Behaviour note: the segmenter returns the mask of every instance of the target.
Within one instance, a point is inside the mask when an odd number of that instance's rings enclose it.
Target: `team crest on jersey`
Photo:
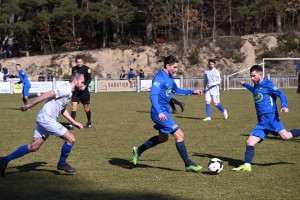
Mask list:
[[[273,87],[274,90],[278,90],[279,88],[276,86]]]
[[[153,85],[159,87],[160,86],[160,82],[154,82]]]
[[[166,90],[166,95],[169,96],[172,94],[172,88],[168,88],[168,90]]]
[[[89,70],[86,72],[91,73],[91,69],[87,69]]]
[[[262,100],[263,99],[263,95],[260,93],[255,94],[253,95],[255,103],[256,102],[258,102]]]

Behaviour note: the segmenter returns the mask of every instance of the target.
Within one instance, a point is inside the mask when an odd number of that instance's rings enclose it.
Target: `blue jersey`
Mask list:
[[[276,101],[277,97],[279,97],[281,101],[281,108],[287,107],[288,106],[288,102],[286,97],[284,93],[269,80],[265,78],[263,81],[258,84],[256,84],[252,86],[246,83],[243,84],[244,88],[245,87],[253,93],[254,101],[257,115],[259,116],[264,114],[271,113],[278,115]]]
[[[25,87],[30,87],[31,85],[28,79],[28,77],[26,73],[21,69],[19,72],[19,76],[20,80],[18,83],[18,84],[22,83],[24,86]]]
[[[150,100],[152,104],[151,110],[151,114],[157,115],[164,112],[170,113],[169,106],[169,101],[171,97],[175,94],[184,95],[190,95],[194,93],[194,90],[185,90],[178,88],[176,83],[175,82],[173,77],[165,72],[164,70],[160,70],[155,76],[152,81],[152,85],[150,95]]]

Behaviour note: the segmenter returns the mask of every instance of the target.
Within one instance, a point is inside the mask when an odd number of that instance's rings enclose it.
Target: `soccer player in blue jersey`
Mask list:
[[[203,121],[210,121],[211,119],[211,109],[210,105],[211,101],[213,101],[215,106],[216,107],[223,113],[224,119],[228,119],[228,114],[226,110],[223,107],[220,102],[220,98],[219,85],[221,83],[221,79],[219,71],[214,67],[216,63],[215,59],[209,59],[208,62],[209,67],[205,70],[204,79],[205,96],[206,108],[206,118],[203,119]]]
[[[36,129],[35,129],[32,142],[30,144],[26,144],[20,147],[15,151],[8,155],[4,157],[0,157],[0,172],[3,178],[4,177],[6,168],[8,163],[12,160],[19,158],[29,153],[38,151],[41,146],[47,139],[50,135],[61,138],[65,141],[61,149],[61,155],[57,167],[58,170],[62,170],[68,173],[72,173],[76,171],[76,169],[70,166],[66,161],[70,153],[75,142],[75,138],[73,134],[67,130],[67,129],[56,121],[60,114],[61,114],[73,124],[80,129],[84,128],[81,123],[75,121],[70,115],[66,108],[66,107],[70,100],[72,95],[72,91],[78,90],[84,86],[84,75],[77,73],[71,74],[70,83],[61,86],[54,90],[47,92],[38,97],[31,103],[21,107],[22,112],[27,110],[46,100],[47,101],[41,110],[38,114],[36,118]]]
[[[253,129],[246,142],[245,163],[237,168],[233,168],[234,171],[251,171],[251,166],[252,160],[254,156],[254,147],[257,143],[262,142],[269,133],[273,134],[275,136],[280,136],[284,140],[289,140],[296,137],[300,136],[300,129],[293,129],[288,132],[284,127],[279,118],[276,102],[277,96],[281,101],[281,112],[287,113],[289,111],[288,107],[287,109],[288,103],[287,99],[284,93],[269,80],[263,78],[262,72],[262,67],[258,65],[255,65],[250,68],[250,75],[253,82],[255,86],[251,86],[243,81],[240,83],[254,94],[253,95],[257,116],[258,122],[254,129]]]
[[[150,94],[150,100],[152,104],[151,111],[151,118],[155,124],[154,127],[160,133],[156,136],[152,137],[139,147],[133,146],[133,155],[132,160],[134,165],[136,165],[139,158],[143,152],[159,144],[163,143],[167,141],[170,134],[175,137],[177,150],[184,162],[187,171],[191,171],[196,172],[202,169],[202,167],[192,162],[188,155],[184,141],[184,134],[179,127],[179,125],[172,119],[169,108],[169,100],[174,94],[189,95],[195,94],[202,95],[202,90],[185,90],[178,88],[172,76],[175,67],[178,67],[178,63],[177,59],[173,56],[167,56],[164,61],[164,69],[163,69],[157,73],[152,81],[152,86]]]
[[[22,82],[23,87],[22,91],[21,98],[25,106],[26,104],[27,106],[27,100],[29,99],[38,97],[40,94],[29,95],[29,91],[31,87],[31,85],[28,79],[28,77],[26,73],[21,69],[21,65],[20,64],[16,64],[16,70],[18,71],[19,75],[20,81],[15,84],[21,84]]]

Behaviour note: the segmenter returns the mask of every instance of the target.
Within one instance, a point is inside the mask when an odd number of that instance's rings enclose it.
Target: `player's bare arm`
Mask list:
[[[27,111],[29,109],[49,98],[55,98],[56,95],[54,91],[53,90],[45,93],[44,93],[40,96],[34,99],[35,100],[31,103],[23,106],[21,108],[22,111]]]
[[[67,109],[63,109],[65,110],[61,110],[63,111],[61,112],[64,117],[68,120],[75,126],[81,130],[83,127],[84,126],[80,123],[74,120],[70,115]]]

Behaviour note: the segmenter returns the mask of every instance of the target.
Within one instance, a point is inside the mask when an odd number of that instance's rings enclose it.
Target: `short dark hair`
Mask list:
[[[175,63],[178,63],[178,59],[177,61],[176,57],[172,56],[168,56],[164,58],[164,67],[165,69],[167,64],[172,65]]]
[[[76,56],[75,61],[76,63],[78,59],[82,59],[83,61],[83,57],[80,55],[79,55],[77,56]]]
[[[259,65],[253,65],[250,69],[250,73],[254,71],[258,72],[262,72],[263,71],[261,66]]]
[[[212,63],[216,64],[216,63],[215,59],[210,59],[209,58],[208,63],[212,62]]]

